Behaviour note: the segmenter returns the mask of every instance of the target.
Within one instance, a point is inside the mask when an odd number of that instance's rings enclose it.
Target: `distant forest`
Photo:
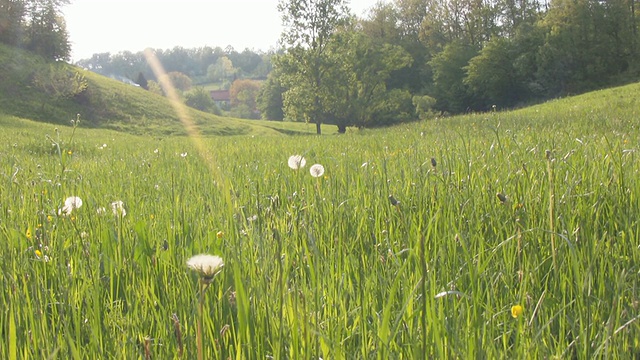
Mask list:
[[[308,6],[302,6],[302,0],[281,0],[278,6],[285,28],[280,49],[265,54],[246,49],[240,52],[230,47],[154,50],[166,71],[187,82],[184,88],[186,95],[190,86],[214,82],[237,95],[231,106],[245,107],[237,115],[275,120],[309,121],[318,124],[325,123],[336,124],[342,131],[348,126],[375,126],[451,114],[518,107],[553,98],[636,81],[640,78],[640,0],[397,0],[376,3],[362,18],[353,16],[344,0],[307,0]],[[1,22],[0,40],[42,53],[53,60],[68,60],[68,42],[60,41],[61,45],[48,50],[38,35],[50,30],[61,40],[66,40],[64,21],[54,16],[60,1],[50,0],[0,0],[0,16],[9,18]],[[97,54],[80,61],[76,65],[107,75],[125,77],[144,86],[155,79],[141,51]],[[19,24],[12,20],[16,4],[23,4]],[[14,34],[31,34],[18,43]],[[56,26],[45,26],[48,21],[58,22]],[[234,88],[234,82],[245,81]]]

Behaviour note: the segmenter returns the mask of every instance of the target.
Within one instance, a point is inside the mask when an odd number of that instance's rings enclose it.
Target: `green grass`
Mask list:
[[[222,256],[226,265],[204,296],[204,358],[484,358],[626,358],[640,355],[638,214],[639,206],[637,103],[639,84],[557,101],[518,111],[449,118],[379,130],[354,131],[342,136],[253,136],[153,138],[93,129],[74,129],[3,117],[0,147],[0,232],[4,246],[0,247],[1,358],[145,358],[147,348],[152,358],[181,358],[172,315],[179,321],[184,359],[196,357],[197,275],[186,269],[188,257],[203,252]],[[58,215],[65,197],[79,195],[85,203],[70,216]],[[307,166],[296,172],[286,165],[290,154],[304,154]],[[109,203],[123,200],[128,214],[122,218],[112,216]],[[321,178],[310,177],[308,167],[319,162],[327,169]],[[513,319],[510,308],[523,305],[523,315]],[[389,194],[401,202],[396,207],[388,200]]]

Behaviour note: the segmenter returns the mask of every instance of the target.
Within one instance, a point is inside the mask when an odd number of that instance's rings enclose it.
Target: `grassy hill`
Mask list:
[[[39,57],[22,50],[0,45],[0,93],[0,114],[10,115],[36,121],[57,124],[67,124],[80,113],[82,127],[103,128],[136,134],[159,135],[186,135],[184,127],[174,109],[166,98],[137,87],[126,84],[68,64],[50,64]],[[316,132],[312,125],[298,123],[286,124],[264,121],[251,121],[217,116],[188,108],[188,115],[203,135],[307,134]],[[36,85],[36,78],[51,77],[51,68],[71,75],[78,74],[86,79],[87,89],[78,96],[67,96],[56,94],[57,89],[47,89]],[[327,126],[326,133],[334,133],[336,128]]]

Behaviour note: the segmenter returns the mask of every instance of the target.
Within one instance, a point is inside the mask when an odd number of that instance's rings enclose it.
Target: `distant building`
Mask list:
[[[219,106],[229,106],[230,104],[230,95],[229,90],[211,90],[210,92],[210,96],[215,103]]]

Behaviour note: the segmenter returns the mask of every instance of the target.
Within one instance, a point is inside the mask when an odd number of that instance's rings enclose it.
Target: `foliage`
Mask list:
[[[50,60],[68,60],[71,49],[64,19],[61,14],[61,7],[69,2],[66,0],[0,0],[0,42],[8,45],[22,47]]]
[[[373,39],[358,32],[349,30],[339,32],[326,51],[334,63],[343,65],[333,67],[327,70],[326,82],[331,90],[322,101],[323,109],[338,126],[341,132],[345,131],[347,126],[372,126],[393,123],[404,120],[403,113],[414,113],[409,100],[408,107],[402,105],[411,97],[409,93],[398,89],[388,90],[386,84],[392,73],[411,64],[411,57],[399,46],[388,44],[380,44]]]
[[[174,71],[167,73],[167,74],[173,86],[177,89],[181,91],[187,91],[191,88],[192,84],[192,80],[186,75],[182,73],[175,71]]]
[[[487,104],[484,109],[490,108],[491,104],[503,107],[509,107],[514,105],[521,100],[524,92],[522,88],[522,81],[517,77],[518,73],[515,68],[515,53],[513,44],[507,39],[501,38],[493,38],[484,46],[478,55],[469,60],[468,65],[464,68],[466,71],[466,76],[463,81],[465,85],[469,86],[471,92],[478,94],[482,94],[482,100]]]
[[[0,0],[0,43],[15,46],[20,45],[21,37],[20,35],[24,28],[24,19],[26,12],[26,5],[24,1],[20,0]]]
[[[237,70],[229,58],[224,56],[217,59],[215,63],[210,65],[207,69],[207,75],[210,80],[214,82],[223,81],[229,81],[235,77]]]
[[[266,120],[284,120],[283,105],[283,99],[282,94],[287,90],[281,85],[276,72],[272,72],[263,83],[257,98],[257,107],[261,114],[261,117]]]
[[[47,94],[51,100],[56,101],[63,99],[68,99],[80,96],[88,88],[88,83],[85,77],[78,71],[73,71],[61,64],[52,63],[48,65],[36,70],[33,76],[32,84]]]
[[[195,89],[185,94],[185,103],[186,105],[199,110],[219,115],[222,114],[220,110],[212,99],[208,91],[207,91],[202,87],[196,87]]]
[[[277,6],[282,15],[285,31],[282,35],[282,40],[288,47],[286,53],[278,57],[276,62],[282,83],[287,89],[283,95],[283,100],[285,118],[315,123],[319,135],[324,118],[321,104],[323,96],[329,94],[332,90],[326,83],[325,71],[335,65],[335,61],[328,58],[325,51],[338,27],[346,23],[348,14],[344,0],[314,0],[310,1],[296,0],[281,0]]]
[[[460,41],[456,41],[446,45],[443,51],[434,56],[430,62],[430,65],[433,71],[433,91],[437,96],[438,103],[436,107],[440,110],[446,110],[458,113],[468,111],[473,108],[473,94],[464,82],[466,75],[465,68],[473,57],[477,55],[477,50],[473,47]]]
[[[434,118],[435,116],[434,106],[436,105],[436,99],[426,95],[421,96],[413,96],[412,101],[419,119],[423,120],[425,119]]]
[[[149,90],[148,82],[146,78],[142,72],[139,72],[136,80],[136,84],[140,85],[140,87],[146,90]]]
[[[232,111],[233,116],[241,118],[252,119],[258,118],[256,100],[260,91],[260,82],[246,79],[240,79],[233,82],[230,88],[229,93]]]
[[[78,128],[55,126],[0,115],[0,160],[2,219],[0,223],[2,289],[0,296],[3,341],[0,358],[69,358],[73,359],[196,358],[197,318],[201,312],[204,359],[345,359],[461,358],[466,359],[634,358],[640,353],[638,265],[640,261],[638,243],[640,203],[635,196],[640,192],[637,115],[640,104],[640,83],[515,111],[452,117],[376,130],[350,131],[342,136],[298,136],[176,137],[136,136],[105,130]],[[202,252],[220,256],[226,264],[211,282],[204,302],[198,276],[187,267],[188,259]],[[309,163],[323,164],[324,176],[313,178],[306,167],[295,172],[286,165],[288,156],[302,153]],[[85,204],[65,216],[59,212],[69,196],[79,196]],[[268,122],[283,130],[306,126],[298,123]],[[52,137],[66,156],[63,172],[58,151],[52,150]],[[119,200],[125,204],[126,216],[110,211]]]

